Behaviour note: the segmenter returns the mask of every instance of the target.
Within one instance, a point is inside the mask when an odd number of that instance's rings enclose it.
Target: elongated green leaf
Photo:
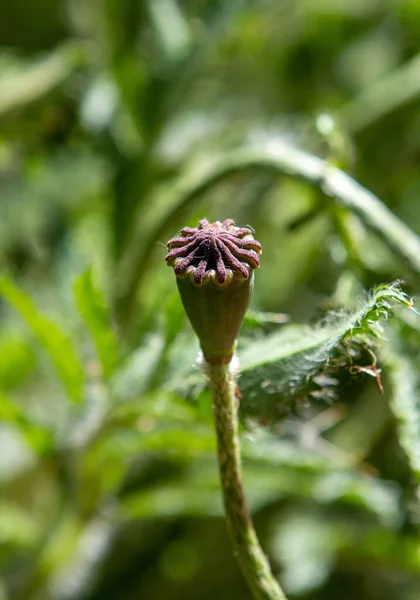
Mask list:
[[[2,499],[0,506],[0,538],[2,541],[2,546],[6,548],[6,544],[10,544],[14,546],[29,547],[36,543],[38,537],[40,532],[41,526],[38,519],[34,519],[32,514],[28,511],[23,510],[16,502],[13,503]],[[0,599],[3,600],[9,596],[2,596],[0,587]]]
[[[239,388],[241,393],[240,410],[243,417],[249,416],[271,421],[279,418],[293,404],[313,398],[335,399],[335,390],[342,378],[363,372],[379,379],[379,372],[376,368],[374,350],[383,333],[381,321],[386,320],[398,306],[412,308],[411,299],[400,289],[399,283],[381,286],[360,300],[357,309],[330,314],[316,327],[292,324],[284,326],[281,330],[246,342],[244,347],[239,348],[240,369]],[[182,345],[177,344],[176,369],[172,374],[168,390],[175,390],[180,396],[195,399],[200,397],[206,385],[205,376],[192,366],[191,353],[194,347],[186,345],[184,358]]]
[[[25,106],[44,96],[65,80],[81,60],[81,51],[75,44],[70,44],[57,49],[49,55],[34,63],[22,65],[17,73],[3,75],[0,79],[0,117],[7,114],[11,111]]]
[[[11,423],[17,426],[29,444],[38,454],[42,455],[49,452],[52,448],[53,444],[52,434],[46,430],[34,423],[26,416],[21,408],[9,398],[1,393],[0,398],[0,421]]]
[[[399,354],[388,352],[386,358],[388,364],[392,393],[390,406],[398,422],[398,435],[399,441],[408,458],[411,469],[415,477],[417,482],[420,482],[420,384],[418,370],[415,365],[413,360],[405,354]]]
[[[150,387],[154,376],[159,366],[165,346],[165,341],[162,335],[154,333],[148,336],[145,344],[141,346],[132,353],[116,372],[112,380],[112,388],[113,396],[119,400],[126,400],[139,396],[147,391]]]
[[[381,338],[380,321],[390,316],[394,308],[399,305],[411,306],[410,300],[401,290],[397,284],[387,286],[382,286],[362,301],[359,308],[352,312],[339,315],[332,315],[322,324],[315,328],[296,326],[287,326],[281,331],[252,342],[240,355],[241,373],[239,384],[242,393],[241,408],[243,414],[274,419],[279,416],[290,401],[295,400],[300,396],[306,397],[311,390],[308,386],[313,385],[320,392],[321,388],[327,388],[325,393],[328,397],[328,389],[336,382],[330,377],[334,360],[338,371],[344,366],[350,366],[350,353],[355,347],[363,348],[372,346],[376,338]]]
[[[0,254],[4,253],[7,249],[16,245],[27,247],[28,251],[41,243],[53,214],[63,216],[77,207],[85,204],[87,198],[95,197],[103,192],[109,177],[109,168],[105,161],[90,151],[64,149],[59,153],[55,153],[41,160],[35,160],[36,168],[30,169],[23,178],[12,173],[2,185],[2,197],[0,227]],[[27,202],[28,196],[32,201]]]
[[[9,280],[5,278],[0,278],[0,294],[24,319],[39,343],[47,352],[71,400],[79,403],[82,399],[84,375],[82,366],[68,338],[55,324],[40,313],[32,300],[21,291]]]
[[[30,340],[24,340],[13,337],[9,337],[5,336],[0,342],[0,389],[7,391],[20,385],[34,368],[36,362],[34,352]]]
[[[282,313],[278,313],[262,312],[253,310],[249,310],[245,316],[244,321],[244,326],[250,329],[257,329],[261,327],[266,325],[270,326],[288,323],[290,322],[290,317],[286,314]]]
[[[257,509],[281,498],[294,497],[311,498],[324,505],[337,503],[355,506],[374,515],[386,526],[396,526],[400,520],[400,493],[397,487],[364,475],[360,475],[346,469],[339,469],[317,473],[312,473],[284,468],[275,470],[270,466],[245,461],[244,470],[244,478],[247,488],[247,493],[252,509]],[[222,510],[216,461],[214,457],[204,458],[197,460],[179,476],[178,482],[163,481],[159,488],[144,489],[127,494],[122,500],[122,507],[131,517],[142,518],[158,514],[162,516],[175,516],[197,514],[221,514]]]
[[[98,355],[101,363],[104,376],[107,377],[111,376],[115,369],[118,360],[117,341],[112,326],[110,316],[105,299],[101,292],[94,284],[91,268],[79,276],[74,285],[74,290],[78,308],[92,334]]]

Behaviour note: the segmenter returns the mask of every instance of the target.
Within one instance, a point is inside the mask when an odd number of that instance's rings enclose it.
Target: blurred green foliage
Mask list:
[[[222,516],[209,392],[200,371],[194,367],[198,346],[185,319],[172,274],[163,262],[166,238],[202,217],[252,224],[264,250],[251,310],[239,340],[242,435],[245,484],[261,540],[290,598],[302,600],[418,600],[420,585],[419,485],[420,463],[420,320],[409,299],[419,291],[420,235],[420,5],[417,1],[202,0],[18,0],[0,3],[0,600],[249,599],[229,545]],[[335,168],[348,172],[383,203]]]

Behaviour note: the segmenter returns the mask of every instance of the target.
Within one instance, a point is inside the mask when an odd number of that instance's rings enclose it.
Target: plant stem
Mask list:
[[[344,172],[318,157],[290,146],[280,140],[260,146],[241,148],[222,153],[204,161],[180,178],[177,184],[171,186],[171,196],[166,199],[165,209],[149,227],[150,233],[131,245],[132,250],[124,258],[121,268],[124,274],[118,281],[119,294],[125,295],[136,289],[150,264],[150,257],[159,241],[165,237],[169,224],[183,221],[197,204],[198,199],[218,184],[240,173],[256,171],[290,176],[304,181],[318,188],[338,205],[355,213],[367,227],[383,239],[387,246],[397,254],[412,271],[420,274],[420,237],[394,215],[380,199],[362,186]],[[123,291],[122,284],[123,280],[127,288]],[[156,206],[151,202],[150,207]]]
[[[256,600],[287,600],[285,596],[271,572],[269,564],[259,544],[248,508],[245,493],[243,489],[238,432],[237,404],[235,392],[236,388],[235,377],[229,364],[214,364],[206,363],[206,372],[209,378],[213,399],[213,408],[217,440],[219,468],[227,523],[230,536],[236,556],[245,578],[253,595]]]

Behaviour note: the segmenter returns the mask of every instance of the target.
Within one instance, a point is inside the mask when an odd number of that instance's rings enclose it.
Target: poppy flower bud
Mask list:
[[[253,282],[253,272],[260,264],[261,245],[253,237],[251,227],[236,227],[232,219],[210,223],[204,219],[199,221],[198,228],[185,228],[181,230],[180,235],[169,240],[168,245],[167,264],[173,267],[177,280],[177,284],[186,313],[199,340],[205,359],[212,363],[228,363],[231,359],[234,351],[237,336],[250,301]]]

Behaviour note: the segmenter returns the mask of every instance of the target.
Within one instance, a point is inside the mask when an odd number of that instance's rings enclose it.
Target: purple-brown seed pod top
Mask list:
[[[206,219],[201,219],[198,228],[182,228],[179,237],[175,237],[168,241],[167,246],[169,251],[165,259],[168,265],[173,267],[176,275],[181,278],[188,277],[195,285],[200,286],[211,281],[221,286],[229,284],[234,276],[243,279],[248,279],[253,270],[260,266],[259,255],[261,251],[261,244],[254,239],[250,227],[236,227],[233,219],[226,219],[222,223],[218,221],[211,223]]]

